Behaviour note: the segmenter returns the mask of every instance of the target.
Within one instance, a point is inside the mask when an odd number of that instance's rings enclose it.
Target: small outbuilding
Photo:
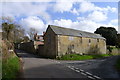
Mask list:
[[[106,39],[101,36],[101,35],[88,32],[78,30],[67,28],[51,25],[49,25],[47,29],[45,34],[44,35],[44,56],[48,57],[53,58],[59,57],[66,54],[82,54],[80,55],[85,54],[106,54]]]

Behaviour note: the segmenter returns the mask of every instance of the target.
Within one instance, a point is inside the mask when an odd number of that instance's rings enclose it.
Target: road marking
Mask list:
[[[57,63],[61,63],[59,61],[55,61]]]
[[[88,72],[84,72],[89,75],[94,75]]]
[[[101,79],[101,78],[97,76],[93,76],[96,77],[94,78]]]
[[[70,68],[70,69],[75,70],[74,68]]]
[[[80,68],[76,68],[74,69],[78,69]]]
[[[77,68],[76,68],[73,66],[66,66],[76,72],[80,73],[85,76],[86,76],[91,79],[100,79],[103,80],[101,78],[92,74],[88,72],[85,72],[84,70]]]
[[[91,79],[96,79],[90,76],[86,76]]]
[[[67,66],[69,68],[73,68],[71,66]]]
[[[80,69],[80,71],[84,72],[83,71],[85,70]]]
[[[61,63],[57,61],[55,61],[58,63]]]
[[[60,63],[59,61],[58,63]]]
[[[86,74],[82,72],[81,73],[81,74],[86,76],[88,74]]]
[[[75,70],[77,72],[81,72],[79,70]]]

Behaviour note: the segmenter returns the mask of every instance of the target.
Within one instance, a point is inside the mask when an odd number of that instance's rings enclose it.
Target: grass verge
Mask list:
[[[3,60],[2,64],[3,62],[2,67],[2,79],[7,80],[7,79],[11,79],[12,80],[16,78],[20,69],[20,67],[19,58],[16,56],[12,57],[14,56],[9,57],[7,60],[3,61],[5,60]]]
[[[120,72],[120,58],[118,58],[118,59],[115,66],[117,70],[119,70]]]
[[[85,60],[94,59],[101,58],[109,56],[113,56],[110,54],[105,54],[91,55],[86,55],[72,54],[68,54],[61,57],[56,58],[59,60]]]

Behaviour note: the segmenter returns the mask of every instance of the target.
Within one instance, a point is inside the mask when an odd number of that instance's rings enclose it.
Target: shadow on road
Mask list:
[[[28,53],[24,51],[16,49],[15,51],[17,56],[21,58],[43,58],[39,56],[34,54]]]
[[[67,79],[72,79],[73,77],[73,80],[81,80],[79,79],[86,80],[91,80],[89,79],[85,76],[80,74],[79,72],[79,74],[72,70],[71,70],[68,68],[60,64],[48,64],[46,65],[42,64],[37,67],[32,67],[31,65],[31,68],[27,69],[24,70],[24,76],[22,76],[26,79],[34,78],[37,79],[43,78],[52,79],[50,80],[56,79],[54,80],[59,79],[64,80],[64,78]]]

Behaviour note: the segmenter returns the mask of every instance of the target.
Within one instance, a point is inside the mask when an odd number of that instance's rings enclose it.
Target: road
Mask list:
[[[106,78],[120,78],[120,77],[117,71],[115,70],[114,65],[115,62],[118,57],[118,56],[111,57],[107,58],[99,59],[90,60],[80,61],[63,61],[51,59],[47,59],[41,58],[36,55],[31,54],[18,50],[16,50],[18,56],[22,59],[23,67],[23,76],[22,74],[21,78],[72,78],[77,79],[81,78],[86,80],[87,79],[93,80],[97,79],[104,80]]]

